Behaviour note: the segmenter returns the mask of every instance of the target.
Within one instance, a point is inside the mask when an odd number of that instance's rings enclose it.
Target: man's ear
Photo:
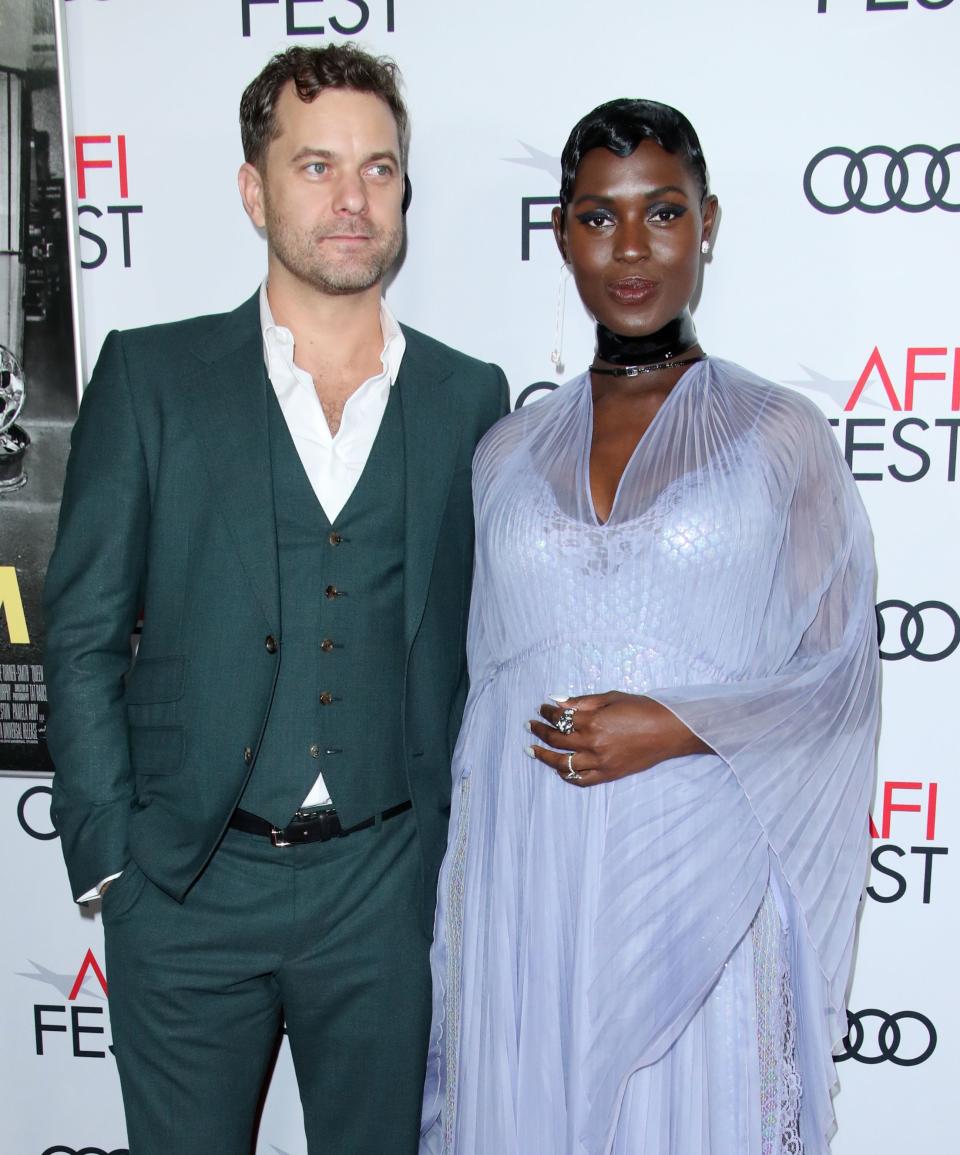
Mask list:
[[[240,193],[244,208],[254,225],[261,229],[265,227],[265,217],[263,205],[263,180],[257,168],[249,162],[245,162],[239,169],[237,180]]]

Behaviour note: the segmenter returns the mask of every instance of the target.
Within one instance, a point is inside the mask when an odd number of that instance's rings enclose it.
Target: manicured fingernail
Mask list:
[[[569,700],[569,695],[565,694],[549,694],[550,699],[557,703],[563,702]]]
[[[535,752],[533,746],[526,746],[524,749],[525,752],[529,757],[534,758],[536,757]]]
[[[527,721],[523,724],[527,732],[533,733],[531,721]]]

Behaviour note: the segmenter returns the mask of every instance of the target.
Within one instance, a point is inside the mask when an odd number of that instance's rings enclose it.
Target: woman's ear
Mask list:
[[[702,241],[712,247],[713,236],[719,204],[718,199],[715,195],[709,195],[704,201],[702,214],[703,220],[702,237]]]
[[[552,210],[551,221],[554,238],[561,256],[565,264],[568,260],[566,246],[564,219],[562,210],[558,205]]]

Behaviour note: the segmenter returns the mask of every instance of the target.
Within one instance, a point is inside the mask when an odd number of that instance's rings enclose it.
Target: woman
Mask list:
[[[844,995],[866,862],[866,817],[874,764],[878,678],[871,537],[861,503],[824,418],[806,399],[702,353],[687,310],[717,217],[699,141],[681,113],[653,102],[620,100],[599,107],[576,126],[565,148],[555,239],[597,324],[597,354],[590,369],[540,403],[508,416],[487,435],[475,455],[477,555],[469,647],[472,688],[457,749],[450,845],[443,868],[433,957],[435,1006],[421,1151],[430,1155],[814,1155],[829,1150],[833,1043],[845,1033]]]

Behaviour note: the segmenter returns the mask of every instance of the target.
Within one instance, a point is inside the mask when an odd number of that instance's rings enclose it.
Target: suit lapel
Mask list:
[[[407,343],[397,381],[401,394],[405,464],[405,532],[404,625],[407,650],[411,646],[423,615],[438,537],[460,440],[461,416],[454,402],[454,391],[443,387],[442,382],[450,373],[423,346],[417,334],[406,331]]]
[[[211,488],[229,526],[243,568],[255,592],[270,631],[280,632],[279,575],[267,412],[268,382],[264,366],[257,295],[225,318],[222,325],[194,351],[204,364],[198,367],[201,377],[194,404],[198,435],[202,442]]]

